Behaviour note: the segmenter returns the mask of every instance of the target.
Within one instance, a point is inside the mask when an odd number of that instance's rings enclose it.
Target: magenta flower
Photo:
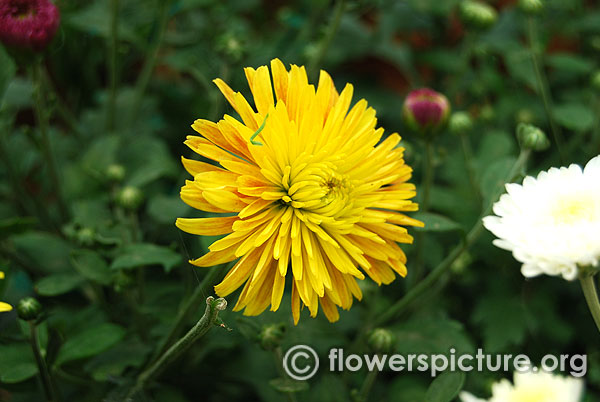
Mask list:
[[[429,88],[420,88],[409,93],[405,100],[403,108],[403,117],[408,127],[418,132],[425,133],[435,132],[444,126],[447,122],[451,107],[447,97]]]
[[[11,46],[31,49],[37,51],[43,50],[53,38],[58,28],[60,20],[59,10],[53,3],[48,0],[0,0],[0,41],[7,45]]]

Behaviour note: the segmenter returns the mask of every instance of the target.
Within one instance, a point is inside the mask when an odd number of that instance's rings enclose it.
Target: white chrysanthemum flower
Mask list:
[[[523,263],[521,271],[525,277],[533,277],[541,274],[559,275],[568,280],[576,279],[578,272],[578,266],[597,266],[600,259],[600,242],[597,237],[600,230],[600,155],[587,162],[585,169],[573,163],[570,167],[555,168],[539,173],[537,178],[527,176],[521,184],[506,184],[507,194],[502,195],[499,201],[494,204],[493,213],[498,216],[488,216],[483,219],[484,226],[499,238],[493,241],[496,246],[511,251],[516,259]]]
[[[582,398],[584,387],[583,379],[556,375],[543,371],[521,373],[515,372],[514,377],[514,385],[509,381],[504,379],[492,385],[492,397],[488,400],[478,398],[467,392],[461,392],[459,396],[462,402],[579,402]]]

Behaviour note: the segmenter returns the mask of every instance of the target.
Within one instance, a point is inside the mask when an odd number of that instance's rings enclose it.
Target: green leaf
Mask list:
[[[56,361],[56,365],[59,366],[68,362],[93,356],[109,348],[119,342],[125,336],[126,330],[117,325],[109,323],[105,323],[98,326],[91,327],[66,341],[59,351]]]
[[[26,380],[32,377],[37,374],[38,370],[36,363],[26,362],[28,363],[19,362],[13,366],[8,370],[0,375],[0,382],[7,383],[7,384],[14,383],[18,383]]]
[[[305,391],[309,388],[307,381],[296,381],[288,378],[282,379],[284,378],[277,378],[269,381],[269,383],[273,388],[282,393],[293,393]]]
[[[7,53],[3,46],[0,46],[0,106],[2,106],[5,92],[10,82],[13,78],[16,72],[16,66],[13,60]]]
[[[158,195],[149,201],[148,208],[148,214],[156,221],[163,224],[169,224],[174,226],[174,223],[177,217],[181,217],[186,215],[190,211],[190,207],[186,204],[178,197],[171,197],[163,195]]]
[[[32,377],[37,374],[37,368],[30,345],[22,343],[12,343],[9,345],[0,345],[0,383],[16,383],[24,381]]]
[[[594,63],[589,60],[573,54],[564,53],[550,54],[546,57],[546,61],[549,66],[565,72],[582,75],[589,74],[594,68]]]
[[[450,402],[456,397],[463,387],[465,380],[465,373],[460,371],[454,372],[447,371],[436,377],[432,382],[425,396],[425,402]]]
[[[38,294],[42,296],[55,296],[67,293],[76,288],[83,282],[83,278],[77,274],[69,274],[65,273],[63,274],[55,274],[44,278],[37,282],[35,286],[35,289]]]
[[[68,262],[71,250],[71,245],[59,237],[45,232],[29,232],[14,236],[12,238],[17,253],[28,260],[34,269],[44,272],[51,273],[63,272],[70,269]]]
[[[456,222],[444,216],[435,213],[425,212],[419,212],[412,215],[411,217],[415,219],[419,220],[425,223],[425,227],[415,227],[415,231],[434,232],[440,232],[458,230],[462,230],[462,227]]]
[[[528,327],[528,323],[523,303],[518,296],[512,296],[501,293],[494,295],[488,294],[478,302],[473,315],[474,321],[483,327],[484,349],[491,353],[503,350],[510,345],[520,345],[526,338]]]
[[[502,189],[517,158],[511,157],[505,157],[489,165],[483,173],[480,184],[482,193],[484,197],[484,204],[488,204]]]
[[[13,234],[21,233],[26,231],[27,229],[31,229],[37,222],[36,218],[30,217],[13,217],[1,220],[0,221],[0,239],[3,239]]]
[[[474,347],[472,343],[464,329],[462,324],[439,315],[434,315],[424,316],[422,315],[413,319],[400,324],[393,329],[398,341],[396,344],[396,352],[402,354],[449,354],[451,348],[456,349],[456,355],[474,352]]]
[[[81,275],[90,280],[107,286],[111,281],[112,274],[107,264],[99,254],[90,250],[75,250],[71,256],[71,261],[73,266]]]
[[[536,89],[537,87],[537,81],[535,71],[529,51],[524,50],[508,53],[506,56],[506,65],[511,76],[517,81],[527,85],[529,88]]]
[[[182,262],[181,256],[176,252],[168,248],[151,244],[140,243],[126,246],[122,249],[120,255],[115,259],[111,265],[111,269],[130,269],[144,266],[155,265],[162,265],[167,273],[174,267],[178,265]]]
[[[89,34],[109,38],[110,34],[110,22],[111,20],[109,10],[108,3],[103,1],[90,2],[89,6],[81,11],[71,14],[66,18],[64,23],[69,25],[74,28]],[[135,32],[132,27],[126,24],[121,17],[118,29],[119,38],[133,42],[136,42],[137,38]]]
[[[594,122],[594,112],[588,107],[582,104],[576,103],[569,103],[567,104],[558,105],[553,108],[553,113],[554,117],[559,124],[568,129],[576,131],[586,131],[592,129]]]
[[[128,171],[132,172],[127,182],[128,186],[141,187],[161,177],[176,177],[179,170],[165,142],[156,138],[147,137],[143,139],[143,144],[137,143],[131,144],[127,152],[123,157]]]
[[[144,362],[151,348],[140,341],[133,341],[125,340],[106,351],[100,354],[91,360],[85,365],[85,370],[91,373],[92,377],[97,381],[105,381],[122,375],[125,370],[130,367],[140,367]]]

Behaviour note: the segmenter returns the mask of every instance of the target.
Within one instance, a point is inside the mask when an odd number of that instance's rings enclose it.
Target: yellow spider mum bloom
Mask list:
[[[0,301],[0,313],[5,312],[11,311],[12,310],[12,306],[9,304]],[[0,279],[4,279],[4,272],[0,271]]]
[[[223,217],[191,219],[179,218],[175,224],[183,231],[198,235],[228,235],[210,245],[208,254],[190,262],[196,266],[207,267],[239,259],[215,290],[219,296],[226,296],[244,286],[234,311],[244,309],[244,315],[258,315],[270,305],[273,312],[279,308],[287,277],[291,278],[291,304],[294,322],[298,322],[301,304],[307,306],[312,317],[316,316],[320,304],[327,318],[332,322],[340,318],[336,305],[349,310],[354,297],[363,298],[355,279],[364,279],[363,271],[379,284],[392,282],[397,274],[406,276],[406,256],[396,242],[411,243],[413,239],[401,225],[423,226],[420,222],[396,211],[416,211],[418,205],[409,200],[416,194],[414,185],[407,183],[413,170],[404,163],[400,137],[395,133],[382,140],[384,130],[376,127],[375,111],[362,99],[350,108],[354,88],[349,83],[339,95],[329,75],[322,70],[317,88],[308,83],[305,68],[292,65],[288,72],[279,59],[271,61],[271,75],[267,66],[244,69],[258,111],[253,109],[245,98],[218,78],[214,82],[239,115],[242,122],[226,114],[218,123],[197,119],[191,127],[203,136],[188,136],[185,144],[201,156],[218,162],[222,167],[182,158],[183,165],[194,178],[181,189],[181,199],[193,207],[204,211],[227,214]]]

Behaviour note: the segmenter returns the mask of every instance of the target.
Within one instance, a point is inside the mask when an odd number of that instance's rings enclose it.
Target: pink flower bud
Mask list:
[[[426,88],[420,88],[409,93],[405,100],[403,108],[403,118],[408,127],[417,132],[425,134],[437,131],[443,127],[447,122],[451,107],[447,97],[433,90]]]
[[[48,0],[2,0],[0,3],[0,41],[7,45],[17,47],[31,49],[35,51],[40,51],[44,49],[53,38],[58,28],[60,21],[60,16],[58,8]]]

